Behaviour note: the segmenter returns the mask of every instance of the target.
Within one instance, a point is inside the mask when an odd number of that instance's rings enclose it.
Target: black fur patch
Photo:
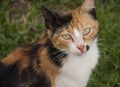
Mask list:
[[[51,62],[55,64],[56,66],[61,67],[62,67],[63,63],[62,65],[63,59],[64,58],[68,55],[64,52],[60,51],[60,50],[55,48],[51,42],[52,41],[48,41],[46,45],[48,46],[49,52],[48,56],[50,56]]]
[[[33,66],[29,67],[30,68],[26,69],[22,72],[20,80],[21,84],[26,85],[25,87],[27,86],[28,87],[52,87],[49,79],[43,72],[39,73],[35,73],[37,72],[31,67]]]
[[[89,11],[89,14],[96,20],[97,20],[96,11],[96,9],[94,7],[93,9]]]
[[[8,66],[7,66],[4,64],[0,63],[0,87],[17,87],[19,75],[18,77],[18,68],[17,64],[12,65]]]
[[[65,15],[61,15],[56,12],[51,11],[46,8],[43,6],[41,6],[41,8],[45,21],[46,28],[50,29],[54,31],[56,31],[54,30],[62,26],[67,24],[68,23],[72,20],[72,15],[71,14]]]
[[[37,55],[38,57],[37,52],[41,46],[40,44],[34,44],[32,47],[31,51],[30,49],[30,54],[29,54],[31,59],[34,59]]]

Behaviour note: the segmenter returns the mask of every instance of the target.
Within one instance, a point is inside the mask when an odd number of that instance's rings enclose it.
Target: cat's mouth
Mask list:
[[[72,52],[74,51],[69,52],[71,51],[65,53],[70,54],[77,56],[82,56],[86,54],[87,52],[87,50],[80,52],[82,51],[77,50],[77,51]]]
[[[75,52],[74,55],[79,56],[85,55],[87,51],[82,51],[84,52]]]

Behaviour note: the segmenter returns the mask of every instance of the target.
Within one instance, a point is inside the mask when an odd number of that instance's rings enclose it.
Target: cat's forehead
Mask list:
[[[75,28],[81,29],[80,30],[85,28],[88,27],[96,26],[96,22],[93,18],[92,20],[92,17],[86,14],[79,14],[73,13],[72,15],[72,19],[69,24],[68,26],[71,26],[73,30]]]

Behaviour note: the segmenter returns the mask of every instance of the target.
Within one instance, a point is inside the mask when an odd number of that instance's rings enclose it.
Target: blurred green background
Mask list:
[[[6,56],[10,53],[17,48],[30,44],[34,43],[39,37],[42,30],[45,29],[44,21],[41,13],[40,6],[43,5],[50,9],[55,9],[63,11],[67,11],[75,8],[81,4],[83,0],[35,0],[0,0],[0,59],[1,59]],[[97,15],[100,22],[100,30],[98,42],[99,47],[101,56],[100,59],[99,63],[95,70],[94,70],[89,82],[88,87],[120,87],[120,0],[96,0],[96,3]]]

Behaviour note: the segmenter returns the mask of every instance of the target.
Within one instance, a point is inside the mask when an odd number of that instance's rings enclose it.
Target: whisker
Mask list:
[[[62,53],[58,55],[51,61],[51,63],[55,63],[58,59],[65,56],[65,55],[66,54]]]

